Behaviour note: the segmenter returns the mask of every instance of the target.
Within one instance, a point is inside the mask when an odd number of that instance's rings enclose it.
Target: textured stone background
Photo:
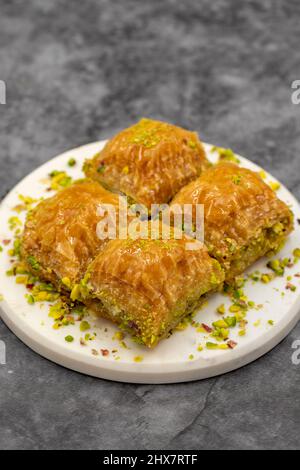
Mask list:
[[[270,170],[300,199],[300,106],[291,104],[291,81],[300,78],[300,4],[298,0],[265,1],[214,0],[197,1],[157,0],[99,0],[79,1],[55,0],[0,0],[0,79],[7,81],[7,106],[0,106],[0,196],[35,167],[64,150],[106,137],[143,116],[165,119],[198,131],[204,140],[232,148]],[[0,337],[7,344],[8,364],[0,367],[0,448],[36,449],[41,448],[183,449],[226,448],[300,448],[300,368],[291,364],[292,341],[300,336],[300,325],[269,354],[247,367],[221,377],[195,383],[165,386],[140,386],[112,383],[83,376],[55,365],[40,357],[23,345],[1,322]]]

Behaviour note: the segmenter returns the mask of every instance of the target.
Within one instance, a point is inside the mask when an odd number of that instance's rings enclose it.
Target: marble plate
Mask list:
[[[300,315],[300,278],[294,277],[300,270],[300,263],[286,270],[285,276],[276,278],[268,284],[248,282],[244,289],[249,298],[262,307],[248,311],[247,317],[248,323],[246,336],[238,336],[238,327],[230,329],[230,338],[239,343],[235,349],[225,350],[198,350],[198,346],[213,340],[191,325],[182,331],[175,331],[169,339],[163,340],[152,352],[132,342],[129,336],[125,337],[123,346],[118,340],[113,338],[117,328],[107,321],[90,317],[88,320],[92,327],[90,331],[97,334],[95,339],[88,342],[86,346],[79,345],[81,334],[78,323],[56,330],[52,329],[53,321],[48,315],[49,303],[29,305],[25,298],[26,290],[24,286],[16,284],[14,277],[8,277],[5,272],[11,267],[7,250],[11,246],[6,246],[0,257],[0,292],[4,298],[1,303],[1,317],[8,327],[28,346],[42,356],[68,368],[97,377],[111,380],[136,383],[172,383],[202,379],[224,373],[239,368],[265,354],[280,342],[296,324]],[[0,245],[4,239],[13,239],[7,223],[10,217],[17,214],[11,210],[20,202],[18,198],[20,194],[36,198],[52,196],[53,192],[46,192],[47,184],[45,180],[50,172],[55,169],[63,169],[75,178],[80,178],[82,174],[81,169],[84,159],[92,156],[103,147],[104,142],[96,142],[67,152],[58,156],[33,172],[22,181],[9,193],[0,206],[1,225],[0,232]],[[222,294],[214,294],[209,300],[208,304],[194,316],[194,320],[208,324],[220,318],[215,309],[221,304],[230,305],[230,300]],[[296,222],[295,228],[280,256],[289,257],[295,248],[300,245],[300,225]],[[300,218],[300,209],[298,203],[288,190],[281,185],[277,195],[292,207],[296,220]],[[257,270],[268,272],[265,258],[251,267],[250,272]],[[247,159],[240,157],[241,165],[257,171],[262,170]],[[287,276],[292,276],[292,283],[298,287],[295,292],[286,289]],[[209,144],[205,146],[211,161],[216,161],[217,155]],[[72,156],[78,161],[75,167],[69,168],[67,163]],[[96,355],[102,348],[110,351],[109,356]],[[73,343],[66,343],[65,338],[68,334],[74,337]],[[267,174],[266,181],[276,181],[271,175]],[[274,321],[272,326],[268,320]]]

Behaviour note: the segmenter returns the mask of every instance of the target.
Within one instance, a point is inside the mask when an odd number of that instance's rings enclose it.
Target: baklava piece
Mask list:
[[[85,161],[84,170],[87,176],[97,181],[110,190],[123,193],[130,197],[131,202],[143,204],[149,209],[152,204],[160,204],[169,202],[180,188],[199,176],[209,165],[203,146],[195,132],[191,132],[174,125],[149,119],[144,119],[114,136],[92,160]]]
[[[122,328],[131,333],[138,342],[152,348],[163,338],[168,336],[173,328],[187,315],[194,311],[202,302],[208,292],[218,290],[222,285],[224,278],[224,273],[218,262],[210,257],[206,249],[202,244],[192,251],[186,250],[186,239],[177,240],[173,239],[167,240],[139,239],[135,240],[111,240],[92,263],[88,270],[86,281],[88,285],[90,300],[86,299],[86,304],[97,314],[119,324]],[[193,240],[189,243],[199,243]]]
[[[236,276],[240,274],[255,261],[269,252],[276,252],[282,247],[286,238],[293,229],[293,214],[286,204],[277,197],[275,193],[262,179],[259,174],[231,163],[220,163],[202,174],[199,178],[182,189],[173,200],[172,204],[200,204],[204,205],[204,220],[205,242],[211,256],[219,261],[226,271],[226,280],[231,280]]]
[[[22,257],[29,269],[41,279],[52,282],[58,288],[69,289],[83,277],[88,265],[98,253],[105,241],[100,239],[97,234],[97,224],[103,219],[97,212],[100,205],[109,204],[118,207],[119,197],[115,194],[109,192],[96,182],[90,181],[84,181],[75,184],[68,188],[62,190],[52,197],[43,201],[30,213],[26,222],[22,243]]]

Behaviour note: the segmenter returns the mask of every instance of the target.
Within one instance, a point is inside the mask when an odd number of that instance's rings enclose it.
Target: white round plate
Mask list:
[[[236,369],[256,359],[270,350],[284,338],[296,324],[299,318],[300,302],[300,278],[295,276],[300,270],[300,263],[287,270],[285,276],[276,278],[268,284],[247,282],[244,289],[249,299],[262,306],[259,310],[250,310],[247,315],[248,322],[246,336],[238,336],[238,327],[230,329],[230,338],[238,343],[235,349],[221,350],[198,350],[198,346],[213,340],[190,325],[184,331],[175,331],[171,337],[162,341],[153,351],[134,343],[129,336],[125,337],[126,348],[113,337],[118,328],[106,320],[90,317],[88,320],[92,326],[91,332],[97,332],[96,338],[83,347],[80,343],[81,334],[78,323],[56,330],[52,329],[53,321],[48,315],[49,303],[29,305],[25,298],[26,290],[25,286],[15,284],[15,278],[6,276],[6,272],[10,267],[10,258],[6,252],[11,246],[7,246],[0,255],[0,292],[3,296],[1,316],[6,325],[28,346],[41,355],[65,367],[100,378],[131,383],[172,383],[196,380],[210,377]],[[67,152],[53,159],[33,172],[22,181],[9,193],[0,206],[1,227],[0,232],[0,245],[3,240],[13,239],[12,234],[9,230],[7,222],[12,215],[18,215],[12,209],[20,202],[19,194],[36,198],[52,196],[54,192],[46,192],[45,178],[52,170],[65,170],[75,179],[83,176],[81,170],[84,159],[92,156],[103,147],[104,142],[96,142]],[[300,227],[296,220],[300,218],[300,209],[298,203],[288,190],[281,186],[277,195],[290,205],[295,215],[295,229],[279,257],[290,257],[295,248],[300,245]],[[221,317],[215,311],[220,304],[230,305],[230,299],[221,294],[215,294],[210,297],[207,305],[196,314],[195,320],[209,325]],[[266,259],[262,259],[250,268],[250,272],[257,270],[267,273]],[[262,170],[247,159],[238,156],[241,161],[241,165],[256,171]],[[211,162],[216,162],[217,155],[209,144],[205,146]],[[296,291],[286,290],[287,276],[292,276]],[[70,168],[67,163],[72,156],[78,161],[75,167]],[[98,352],[102,349],[109,349],[109,355],[93,354],[92,349]],[[65,338],[68,334],[74,337],[73,343],[66,343]],[[276,181],[272,176],[267,174],[266,181]],[[136,362],[136,357],[140,358],[141,362]],[[268,322],[273,319],[273,326]]]

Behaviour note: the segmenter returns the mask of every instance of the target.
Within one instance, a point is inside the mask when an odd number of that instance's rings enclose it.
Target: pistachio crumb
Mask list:
[[[225,306],[226,305],[222,304],[218,307],[217,307],[216,311],[218,311],[216,312],[222,315],[225,314]]]
[[[135,356],[134,358],[134,362],[138,363],[143,361],[143,357],[141,356]]]
[[[74,341],[74,337],[70,335],[68,335],[65,337],[65,341],[70,343]]]
[[[288,282],[286,285],[286,289],[288,290],[292,290],[290,291],[295,292],[297,288],[296,288],[295,284],[294,286],[291,282]]]
[[[300,258],[300,248],[296,248],[295,250],[294,248],[293,255],[294,257],[299,258]]]
[[[90,329],[90,325],[89,322],[85,321],[81,321],[80,326],[80,331],[83,332],[89,329]]]
[[[68,166],[70,167],[74,167],[76,164],[76,160],[74,158],[70,158],[68,162]]]
[[[269,185],[272,190],[275,191],[279,190],[281,186],[279,182],[273,181],[274,182],[270,182]]]
[[[209,349],[218,349],[218,344],[216,343],[210,342],[206,342],[206,348]]]

